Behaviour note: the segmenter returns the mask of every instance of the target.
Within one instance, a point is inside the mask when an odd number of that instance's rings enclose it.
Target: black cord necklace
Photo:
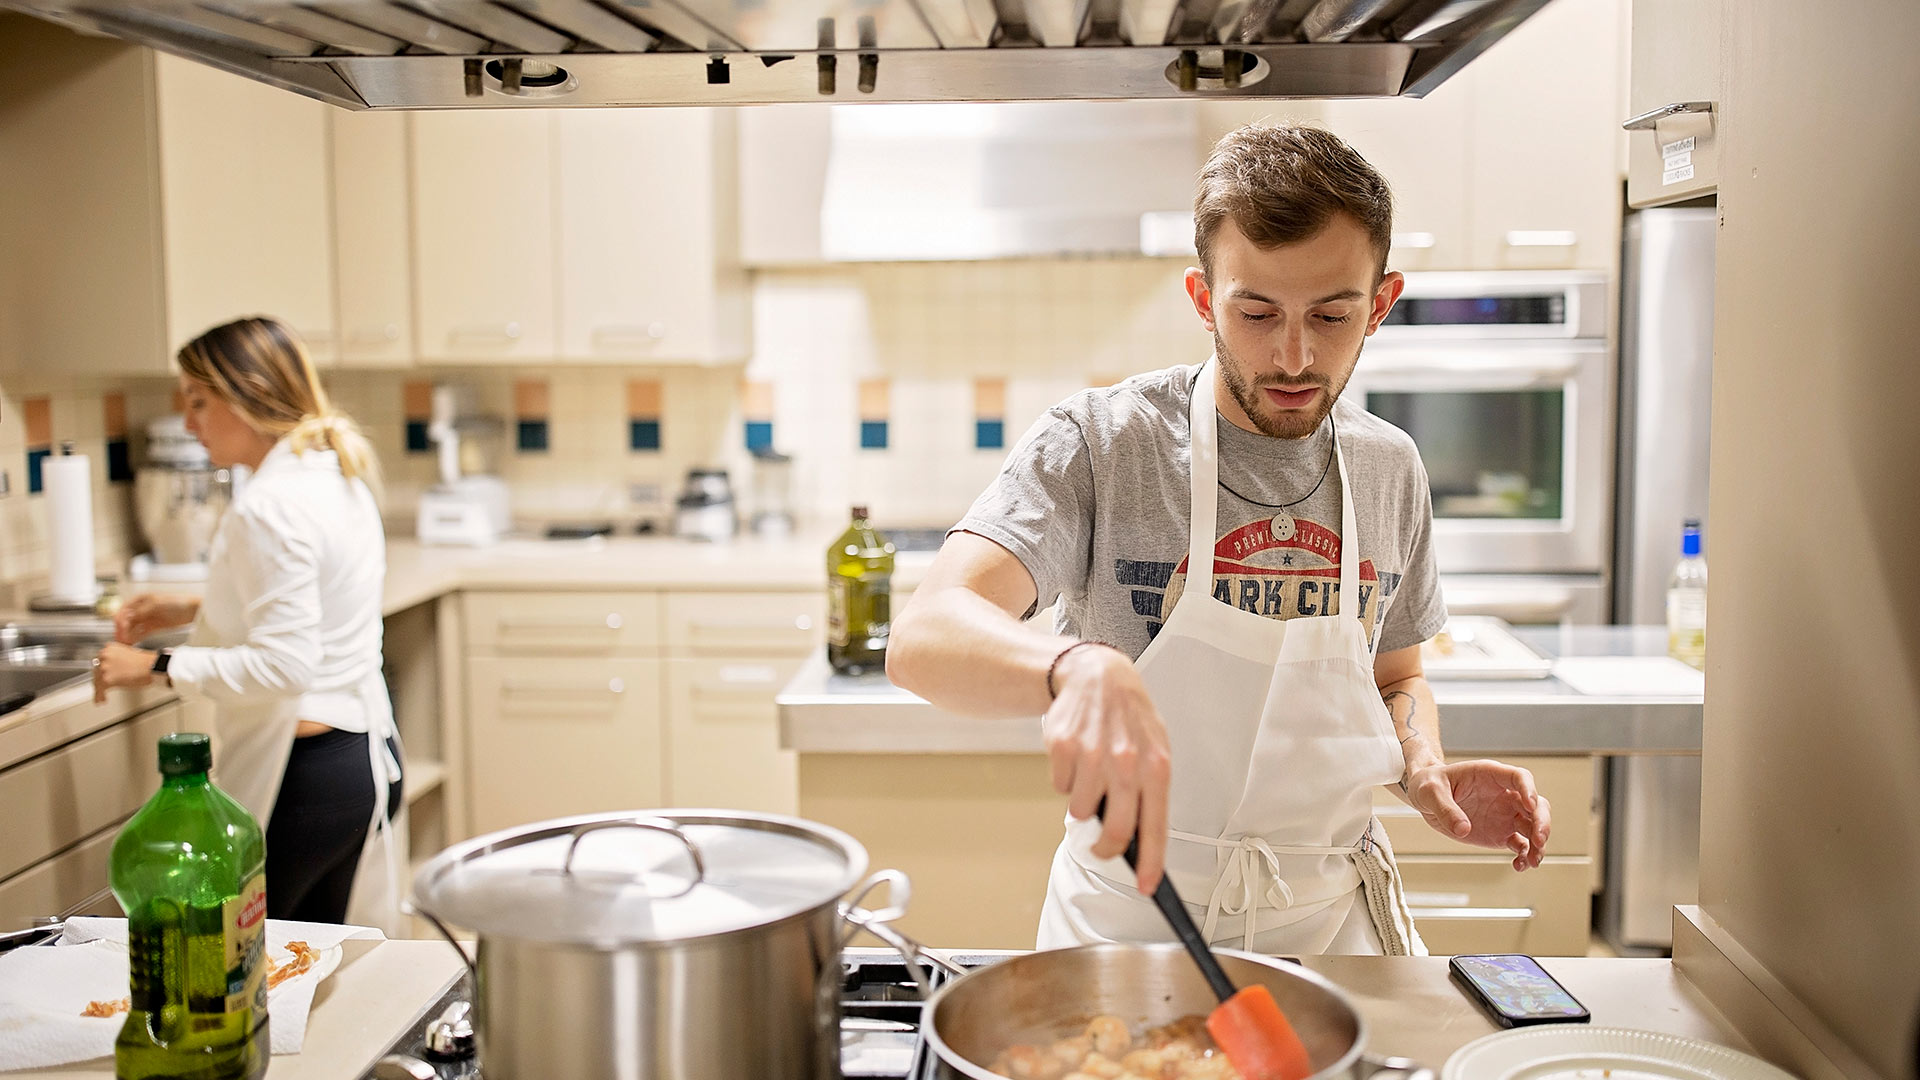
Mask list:
[[[1321,479],[1313,481],[1313,490],[1291,502],[1271,503],[1247,498],[1229,486],[1225,477],[1219,477],[1219,485],[1227,489],[1227,493],[1241,502],[1252,503],[1266,509],[1281,509],[1306,502],[1327,482],[1327,473],[1332,473],[1332,456],[1340,446],[1340,430],[1336,429],[1332,420],[1332,413],[1327,413],[1327,463],[1321,466]]]

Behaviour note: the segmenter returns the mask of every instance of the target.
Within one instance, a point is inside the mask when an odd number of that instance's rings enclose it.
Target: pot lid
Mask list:
[[[667,811],[574,817],[516,828],[469,841],[436,855],[416,876],[414,887],[420,908],[451,924],[502,938],[606,948],[637,944],[675,942],[750,929],[814,910],[843,896],[866,870],[867,852],[854,838],[828,827],[791,817],[710,810]]]

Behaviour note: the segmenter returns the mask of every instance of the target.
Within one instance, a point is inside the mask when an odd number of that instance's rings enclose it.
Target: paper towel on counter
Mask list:
[[[48,524],[50,594],[58,602],[90,605],[94,602],[96,589],[90,459],[84,454],[49,455],[41,464],[42,480]]]
[[[124,1013],[101,1019],[81,1015],[90,1002],[125,999],[130,979],[125,919],[69,918],[58,945],[19,947],[0,956],[0,1071],[49,1067],[112,1056],[114,1041],[126,1018]],[[377,928],[271,920],[266,923],[267,955],[285,963],[287,941],[303,941],[322,954],[310,971],[287,979],[269,991],[272,1054],[299,1053],[316,988],[340,961],[342,941],[385,939]]]
[[[1553,675],[1583,694],[1599,696],[1697,696],[1704,693],[1704,674],[1671,657],[1595,656],[1564,658],[1554,662]]]

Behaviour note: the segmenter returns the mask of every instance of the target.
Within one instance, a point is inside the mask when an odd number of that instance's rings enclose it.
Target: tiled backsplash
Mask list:
[[[400,530],[436,467],[424,438],[424,406],[432,380],[466,381],[477,389],[483,409],[504,421],[495,461],[512,490],[516,515],[531,517],[605,517],[624,525],[641,516],[663,517],[689,467],[718,464],[727,468],[748,513],[755,445],[791,454],[794,504],[802,516],[836,521],[854,501],[868,503],[881,523],[940,524],[956,518],[994,475],[1009,449],[1046,408],[1081,388],[1205,356],[1208,344],[1181,286],[1184,260],[1082,259],[976,263],[862,264],[760,273],[754,289],[754,357],[742,368],[525,368],[334,374],[335,397],[367,427],[387,465],[389,515]],[[405,454],[409,424],[418,450]]]
[[[745,518],[751,513],[754,444],[792,455],[793,504],[803,518],[837,522],[853,502],[868,503],[882,526],[944,524],[956,518],[996,473],[1007,452],[1046,408],[1083,387],[1111,383],[1129,374],[1204,357],[1209,344],[1181,288],[1181,260],[1114,259],[922,264],[858,264],[759,273],[754,289],[754,356],[742,367],[548,367],[329,372],[325,378],[338,404],[363,424],[382,461],[389,529],[409,533],[420,491],[435,481],[438,465],[426,432],[434,381],[470,384],[482,412],[501,421],[489,448],[494,469],[510,484],[516,516],[534,519],[608,519],[625,528],[642,517],[665,521],[689,467],[727,467]],[[104,573],[121,573],[128,555],[143,549],[133,512],[127,469],[144,461],[144,424],[173,408],[171,379],[0,386],[0,529],[0,582],[31,581],[47,572],[44,499],[29,492],[29,458],[70,439],[94,460],[96,552]]]

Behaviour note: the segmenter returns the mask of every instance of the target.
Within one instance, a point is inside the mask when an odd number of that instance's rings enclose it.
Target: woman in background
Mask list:
[[[212,328],[177,354],[187,425],[218,467],[248,466],[254,475],[223,516],[211,547],[205,597],[142,595],[128,599],[116,618],[116,637],[95,660],[96,701],[112,688],[144,686],[161,677],[187,697],[204,697],[214,703],[218,741],[215,781],[266,825],[267,904],[270,917],[325,922],[351,921],[398,932],[402,830],[392,822],[402,804],[400,754],[382,671],[384,533],[370,484],[377,482],[375,455],[352,421],[332,407],[303,346],[287,327],[269,318],[247,318]],[[133,646],[160,630],[192,623],[188,645],[154,653]]]

